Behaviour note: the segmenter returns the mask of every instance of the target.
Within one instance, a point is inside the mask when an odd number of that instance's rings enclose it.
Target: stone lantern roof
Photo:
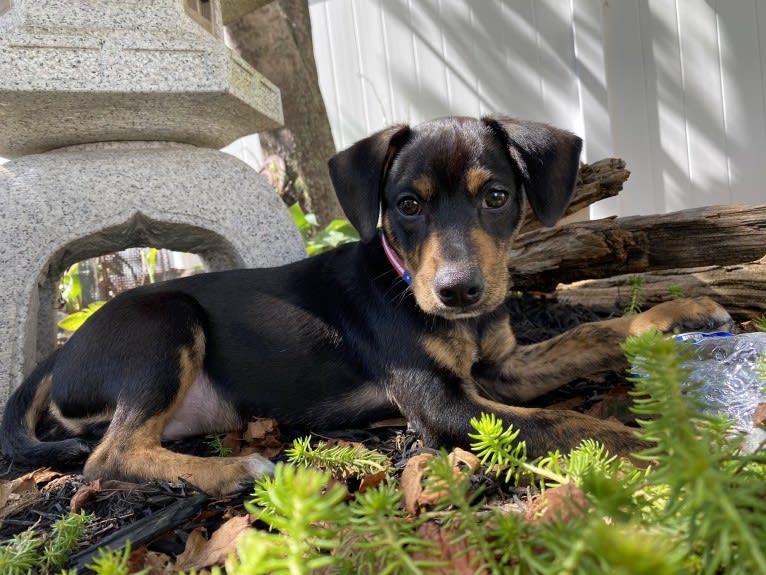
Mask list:
[[[11,158],[77,144],[131,140],[170,141],[220,149],[241,136],[276,127],[283,121],[279,90],[223,43],[223,23],[266,2],[262,0],[92,0],[86,1],[38,0],[0,0],[0,126],[0,155]]]

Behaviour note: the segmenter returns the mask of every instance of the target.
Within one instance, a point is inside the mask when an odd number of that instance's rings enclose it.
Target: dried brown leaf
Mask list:
[[[438,550],[436,554],[438,559],[444,561],[444,565],[434,566],[429,569],[428,574],[461,575],[472,575],[476,573],[488,573],[485,569],[477,571],[475,564],[478,559],[478,552],[471,550],[465,537],[455,538],[455,532],[448,530],[438,524],[429,521],[420,526],[417,530],[418,535],[424,539],[435,543]],[[432,558],[415,553],[414,559],[420,560]]]
[[[362,476],[358,490],[359,493],[363,493],[367,490],[375,487],[385,480],[387,476],[387,470],[383,470],[376,473]]]
[[[144,559],[144,564],[137,566],[136,571],[139,572],[145,568],[149,568],[151,575],[176,575],[178,572],[172,562],[172,559],[166,554],[153,551],[146,551]]]
[[[13,492],[13,482],[4,480],[0,482],[0,510],[4,507],[9,500]]]
[[[337,438],[329,438],[325,443],[325,447],[330,448],[338,447],[343,448],[348,448],[360,450],[366,450],[367,448],[361,442],[349,441],[343,439]]]
[[[131,550],[131,552],[127,562],[127,568],[129,573],[135,573],[141,571],[146,564],[147,556],[147,551],[146,547],[142,545]]]
[[[44,494],[57,492],[74,481],[81,482],[82,480],[82,476],[77,474],[67,474],[52,479],[41,488],[41,492]]]
[[[273,458],[283,451],[284,447],[283,443],[279,440],[274,438],[266,438],[257,443],[252,444],[242,448],[240,454],[243,455],[249,455],[255,453],[269,459]]]
[[[588,510],[588,503],[584,492],[572,483],[568,483],[548,489],[533,501],[527,511],[527,518],[534,523],[556,521],[567,522],[576,517],[582,516]]]
[[[472,475],[477,473],[481,468],[481,462],[477,456],[470,452],[456,447],[448,456],[448,460],[455,469],[457,471],[461,471],[461,464],[465,465],[471,473]]]
[[[246,455],[256,453],[267,458],[272,458],[279,454],[284,448],[281,438],[281,433],[279,429],[277,420],[272,418],[257,418],[248,423],[248,425],[244,433],[243,438],[247,445],[242,450],[241,454]]]
[[[19,477],[9,481],[0,481],[0,518],[8,517],[22,509],[40,497],[40,487],[63,474],[59,472],[53,471],[49,468],[39,468]]]
[[[237,431],[233,431],[226,434],[222,440],[221,444],[224,449],[230,450],[230,455],[235,456],[240,454],[242,447],[242,442],[243,438],[241,433]]]
[[[29,506],[42,497],[42,496],[31,474],[27,474],[12,480],[0,483],[0,520],[14,515]]]
[[[80,487],[75,493],[70,500],[70,508],[72,513],[78,513],[85,505],[96,497],[102,490],[101,480],[96,480]]]
[[[248,442],[254,439],[262,439],[271,434],[275,434],[279,435],[278,424],[277,420],[273,418],[256,418],[248,423],[244,438]]]
[[[766,423],[766,403],[759,403],[756,407],[753,417],[753,426],[764,426]]]
[[[192,570],[222,564],[236,549],[236,544],[239,538],[252,524],[253,518],[247,514],[233,517],[221,525],[212,535],[209,539],[205,539],[202,527],[190,532],[184,552],[178,556],[175,567],[178,570]]]
[[[400,484],[404,493],[405,510],[411,515],[416,515],[422,506],[431,506],[446,495],[446,491],[438,482],[424,483],[424,477],[430,462],[434,456],[430,454],[420,454],[413,457],[408,461],[402,474]],[[473,454],[460,448],[455,448],[448,456],[448,460],[452,468],[453,476],[457,479],[477,473],[481,466],[480,460]]]
[[[47,468],[40,468],[26,474],[21,478],[28,478],[34,481],[35,485],[39,487],[63,475],[62,473],[46,467]]]
[[[423,484],[422,480],[430,462],[433,458],[432,454],[423,453],[411,457],[407,462],[401,476],[400,485],[404,494],[404,500],[405,510],[411,515],[417,515],[419,509],[421,497],[423,493]]]

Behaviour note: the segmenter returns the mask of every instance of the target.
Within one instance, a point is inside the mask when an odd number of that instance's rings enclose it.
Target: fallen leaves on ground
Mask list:
[[[445,490],[439,487],[438,483],[426,484],[427,473],[429,465],[434,456],[428,452],[414,456],[409,459],[402,473],[400,484],[404,494],[405,510],[412,516],[417,515],[421,507],[432,505],[446,494]],[[456,447],[447,457],[453,469],[453,473],[456,478],[467,475],[472,475],[478,472],[481,466],[479,459],[471,453]]]
[[[388,470],[383,470],[374,474],[364,475],[361,477],[360,484],[358,489],[358,493],[363,493],[367,490],[375,487],[385,480],[388,475]]]
[[[281,438],[281,433],[279,429],[277,420],[270,418],[262,418],[251,421],[248,425],[243,436],[246,446],[243,450],[243,454],[257,453],[267,458],[272,458],[279,454],[284,448]]]
[[[70,503],[70,511],[73,513],[78,513],[84,506],[95,498],[101,491],[101,480],[96,480],[80,487],[71,498]]]
[[[427,573],[435,575],[470,575],[488,573],[485,569],[477,571],[475,563],[477,562],[479,554],[476,550],[471,550],[465,537],[460,537],[454,530],[450,530],[433,522],[429,521],[418,527],[417,534],[423,539],[434,543],[437,548],[436,557],[445,564],[430,567]],[[414,559],[427,559],[427,557],[416,554]]]
[[[553,521],[569,522],[574,517],[582,516],[588,510],[588,502],[583,491],[572,483],[569,483],[549,488],[538,496],[534,498],[526,512],[527,519],[533,523],[545,523]]]
[[[256,453],[267,458],[272,458],[279,454],[284,448],[277,420],[272,418],[255,418],[249,422],[244,431],[231,432],[225,435],[221,443],[222,447],[229,450],[231,455],[248,455]]]
[[[413,456],[408,460],[401,477],[400,484],[403,491],[405,509],[410,515],[414,516],[418,513],[420,506],[424,504],[423,497],[424,486],[423,485],[423,479],[429,464],[433,457],[431,454],[424,453]]]
[[[249,515],[238,515],[230,518],[224,523],[207,540],[204,528],[198,528],[189,533],[185,549],[176,560],[175,569],[187,571],[196,570],[214,565],[222,564],[236,549],[236,545],[240,536],[252,525],[254,518]]]
[[[62,473],[54,471],[49,468],[39,468],[15,479],[7,481],[0,481],[0,519],[10,516],[14,514],[26,506],[40,497],[41,487],[56,478],[60,477]]]

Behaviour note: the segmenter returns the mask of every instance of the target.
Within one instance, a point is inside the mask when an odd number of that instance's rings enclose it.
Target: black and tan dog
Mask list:
[[[331,175],[344,210],[363,240],[284,267],[204,274],[128,291],[104,306],[62,348],[40,364],[13,395],[5,411],[0,440],[4,453],[20,462],[51,465],[84,460],[87,477],[186,480],[210,493],[226,493],[272,468],[262,457],[201,458],[171,452],[161,447],[161,439],[235,430],[252,416],[272,416],[282,423],[316,429],[362,425],[400,411],[428,445],[465,444],[471,417],[491,411],[520,430],[532,455],[573,447],[586,437],[597,438],[614,452],[625,452],[639,445],[629,428],[576,413],[515,407],[581,375],[622,366],[621,341],[653,326],[663,330],[715,327],[731,321],[725,311],[709,299],[682,300],[658,306],[640,315],[584,325],[547,342],[517,347],[503,303],[507,292],[510,248],[527,202],[543,224],[554,225],[566,208],[575,184],[581,144],[576,136],[544,125],[503,118],[446,118],[412,128],[400,126],[381,131],[335,156],[330,162]],[[52,416],[69,437],[44,443],[36,438],[37,423]],[[107,429],[93,453],[76,435],[100,426]],[[375,228],[382,213],[382,234]]]

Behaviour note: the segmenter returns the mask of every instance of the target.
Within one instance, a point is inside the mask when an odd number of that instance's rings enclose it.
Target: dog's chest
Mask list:
[[[516,340],[506,316],[502,316],[488,323],[475,325],[464,323],[457,323],[444,329],[422,336],[421,343],[426,353],[437,365],[450,371],[460,377],[466,379],[470,378],[473,366],[478,363],[499,365],[512,353],[516,346]]]

